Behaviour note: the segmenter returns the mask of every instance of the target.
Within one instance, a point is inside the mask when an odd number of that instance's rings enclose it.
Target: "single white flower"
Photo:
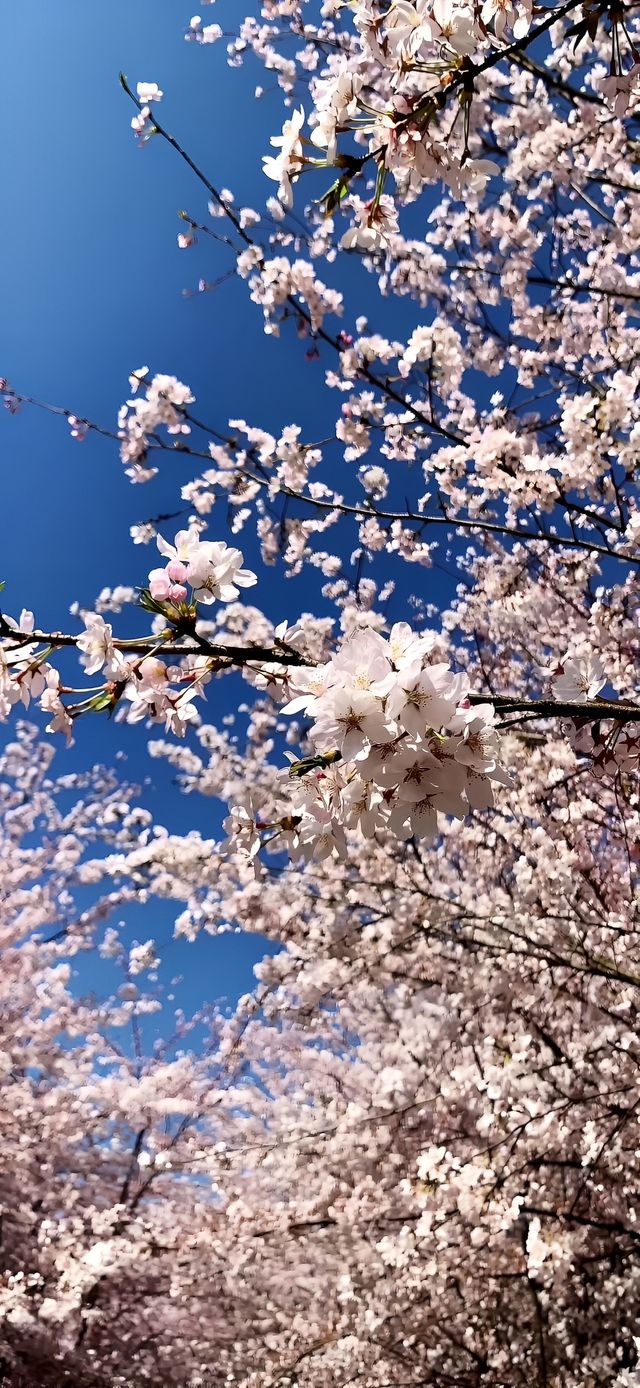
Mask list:
[[[136,90],[138,98],[142,105],[147,105],[154,101],[159,102],[162,98],[164,94],[157,83],[138,82]]]
[[[568,657],[561,661],[551,674],[550,679],[553,697],[558,701],[583,702],[595,699],[606,682],[606,673],[601,659],[597,654],[578,658]]]

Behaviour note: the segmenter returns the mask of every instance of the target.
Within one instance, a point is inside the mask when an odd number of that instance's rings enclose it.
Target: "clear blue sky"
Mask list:
[[[117,83],[122,69],[132,81],[156,81],[165,92],[160,117],[218,185],[232,187],[238,201],[261,208],[268,194],[259,161],[282,117],[282,96],[275,88],[262,105],[251,100],[258,68],[240,73],[227,69],[224,41],[213,49],[185,42],[182,35],[191,15],[188,0],[111,0],[107,7],[88,5],[85,0],[13,2],[4,10],[0,122],[6,134],[3,155],[3,254],[0,260],[0,372],[19,390],[114,427],[118,408],[128,394],[127,375],[142,364],[177,375],[193,387],[201,416],[222,428],[235,415],[274,430],[295,421],[320,438],[327,420],[322,381],[324,363],[309,363],[293,332],[275,344],[262,334],[261,315],[236,281],[213,293],[188,297],[182,292],[228,268],[228,256],[205,237],[193,252],[177,249],[178,209],[206,221],[206,195],[171,150],[158,139],[140,151],[129,129],[133,109]],[[114,444],[93,438],[80,445],[70,439],[66,424],[27,409],[18,418],[0,417],[2,492],[0,576],[8,580],[3,599],[8,612],[32,606],[41,624],[62,627],[72,600],[88,605],[104,585],[143,580],[151,551],[131,545],[128,526],[145,516],[177,508],[182,464],[171,461],[152,488],[133,488],[124,476]],[[146,760],[142,732],[84,720],[70,761],[74,767],[111,759],[123,744],[131,778],[154,777],[152,806],[159,822],[216,833],[215,808],[180,796],[161,764]],[[183,1004],[245,991],[264,946],[254,938],[232,936],[170,947],[170,973],[185,972],[188,985]],[[273,617],[291,616],[316,600],[300,583],[293,587],[274,575],[268,589]],[[153,907],[134,933],[168,938],[168,913]],[[207,13],[221,23],[240,12],[234,2]],[[373,284],[369,279],[364,307],[370,308]],[[346,275],[355,283],[360,271],[352,264]]]

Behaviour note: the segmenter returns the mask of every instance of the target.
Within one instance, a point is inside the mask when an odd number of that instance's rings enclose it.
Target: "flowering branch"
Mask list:
[[[214,643],[199,633],[194,632],[191,638],[192,644],[182,644],[176,637],[175,628],[169,627],[162,632],[137,639],[112,638],[112,646],[118,651],[131,655],[148,656],[151,650],[162,643],[166,655],[178,659],[192,657],[202,650],[214,660],[227,660],[230,664],[240,666],[252,661],[263,663],[298,666],[308,664],[308,660],[298,652],[283,644],[272,647],[263,647],[251,644],[246,646]],[[66,634],[35,629],[24,633],[15,630],[0,612],[0,637],[9,640],[5,650],[16,651],[35,643],[42,644],[51,649],[60,648],[77,648],[82,640],[81,635]]]

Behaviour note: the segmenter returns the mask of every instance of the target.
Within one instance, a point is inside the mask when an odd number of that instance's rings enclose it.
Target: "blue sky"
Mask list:
[[[272,189],[261,175],[261,157],[283,116],[282,95],[275,88],[260,105],[251,99],[259,70],[230,71],[222,42],[212,49],[183,41],[190,14],[186,0],[111,0],[107,8],[85,4],[87,0],[23,0],[6,7],[3,16],[3,78],[0,84],[0,122],[11,133],[3,153],[4,249],[1,265],[0,373],[18,390],[113,427],[128,390],[128,374],[142,365],[175,374],[194,389],[200,416],[221,428],[236,415],[273,430],[292,422],[302,423],[309,438],[320,437],[338,402],[321,390],[325,363],[310,363],[293,331],[276,342],[263,336],[261,315],[236,280],[209,294],[184,295],[202,276],[210,281],[229,267],[228,254],[207,238],[188,253],[177,249],[180,208],[206,222],[206,195],[174,153],[159,139],[139,150],[129,129],[133,109],[117,82],[121,69],[131,81],[156,81],[165,92],[160,116],[219,187],[231,186],[238,202],[261,208]],[[71,440],[65,423],[28,409],[15,418],[0,417],[2,492],[0,574],[8,583],[2,600],[10,613],[31,606],[42,626],[64,627],[71,602],[88,605],[104,585],[142,582],[152,561],[151,552],[130,543],[130,523],[178,506],[180,481],[191,475],[179,460],[165,460],[161,478],[149,488],[133,488],[124,475],[113,443],[93,437],[81,445]],[[150,777],[155,818],[174,829],[194,827],[215,834],[219,824],[213,804],[182,798],[162,764],[146,760],[143,734],[98,720],[81,723],[67,769],[97,760],[110,763],[123,745],[131,779]],[[254,938],[228,936],[224,940],[172,945],[170,971],[187,977],[187,1004],[245,991],[264,945]],[[268,587],[271,616],[290,617],[316,600],[305,584],[289,585],[275,573]],[[168,912],[160,905],[134,930],[138,938],[169,935]],[[362,273],[353,261],[333,279],[348,291]],[[391,309],[395,327],[410,309]],[[368,280],[365,303],[371,308],[373,284]],[[251,560],[249,531],[243,545]],[[224,26],[223,5],[214,14]]]

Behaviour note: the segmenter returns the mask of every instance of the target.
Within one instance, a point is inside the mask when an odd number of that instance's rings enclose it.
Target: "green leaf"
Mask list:
[[[342,759],[342,754],[337,749],[326,754],[321,754],[303,759],[292,763],[289,770],[290,777],[301,777],[316,769],[327,767]]]
[[[109,690],[105,690],[97,695],[86,705],[86,712],[101,712],[105,710],[112,710],[115,702],[113,691]]]
[[[349,179],[350,175],[341,175],[317,202],[322,209],[325,217],[330,217],[337,209],[348,191]]]

